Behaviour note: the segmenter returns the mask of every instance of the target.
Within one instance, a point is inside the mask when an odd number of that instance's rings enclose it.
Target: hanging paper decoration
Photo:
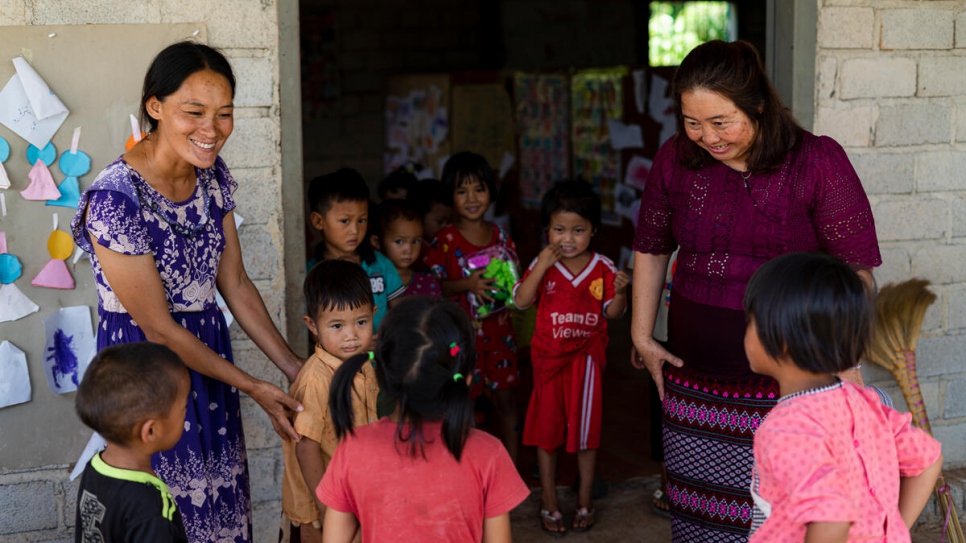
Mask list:
[[[46,340],[43,364],[48,387],[53,394],[57,395],[76,390],[81,377],[94,354],[95,345],[89,306],[75,306],[60,309],[43,319]]]
[[[0,123],[37,147],[45,147],[69,114],[68,110],[34,69],[21,56],[12,60],[16,71],[0,92]]]
[[[73,251],[73,241],[70,235],[60,230],[55,230],[50,235],[47,246],[51,259],[31,282],[32,286],[59,289],[73,289],[76,285],[66,265],[65,260],[70,257]]]
[[[11,185],[8,176],[2,163],[6,161],[9,157],[10,151],[9,143],[4,138],[0,137],[0,189],[8,189]]]
[[[25,353],[8,341],[3,341],[0,345],[0,408],[27,402],[31,400],[31,389]]]
[[[13,284],[22,274],[22,265],[17,257],[6,252],[6,242],[4,234],[4,251],[0,256],[0,322],[14,321],[38,311],[39,307],[28,298]]]
[[[146,137],[146,134],[140,130],[140,126],[137,118],[132,113],[130,116],[132,135],[127,140],[125,144],[125,151],[130,152],[136,144]]]
[[[56,148],[49,142],[42,151],[32,145],[27,148],[27,159],[33,166],[28,175],[31,182],[29,186],[20,193],[25,200],[58,200],[61,195],[55,184],[48,168],[56,158]]]
[[[81,130],[79,126],[75,130],[71,149],[62,154],[58,163],[59,168],[66,177],[63,182],[59,185],[58,189],[61,194],[60,198],[47,201],[46,206],[60,206],[74,209],[78,207],[80,194],[78,178],[91,170],[91,159],[87,154],[77,149]]]

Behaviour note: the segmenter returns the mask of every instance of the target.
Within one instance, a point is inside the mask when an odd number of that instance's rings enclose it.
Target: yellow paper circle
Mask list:
[[[70,235],[63,231],[59,230],[55,230],[50,236],[47,243],[48,251],[52,258],[60,260],[64,260],[70,257],[73,251],[73,241]]]

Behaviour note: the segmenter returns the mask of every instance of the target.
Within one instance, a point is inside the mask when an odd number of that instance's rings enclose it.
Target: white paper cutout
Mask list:
[[[11,283],[0,285],[0,322],[9,322],[17,320],[35,312],[39,311],[39,307],[22,293],[16,285]]]
[[[501,160],[499,171],[499,179],[502,180],[506,175],[512,167],[515,161],[515,156],[511,153],[505,150]]]
[[[644,114],[644,106],[646,99],[646,87],[645,80],[646,72],[643,70],[633,70],[631,73],[634,84],[634,92],[635,104],[638,114]]]
[[[68,110],[46,83],[26,60],[22,57],[17,57],[12,60],[21,83],[28,98],[32,109],[37,118],[41,120],[47,119],[56,115],[67,114]]]
[[[220,292],[216,288],[216,304],[223,314],[225,320],[228,327],[234,322],[234,318],[223,297]],[[245,219],[235,211],[234,216],[234,220],[236,228],[239,228]]]
[[[647,158],[634,155],[628,163],[625,174],[624,181],[625,184],[631,186],[640,191],[644,190],[647,176],[652,166],[652,160]]]
[[[69,477],[69,481],[73,481],[82,474],[87,465],[96,453],[106,448],[106,442],[100,434],[94,432],[80,455],[74,468]]]
[[[48,143],[67,117],[69,113],[34,70],[24,61],[24,71],[18,65],[18,72],[13,75],[0,93],[0,123],[7,127],[36,147],[43,148]],[[42,110],[39,114],[33,106],[35,102]],[[39,89],[46,89],[46,95]],[[30,88],[29,94],[24,85]],[[57,100],[54,104],[50,99]],[[60,102],[60,108],[55,104]],[[62,111],[57,112],[62,107]]]
[[[25,353],[8,341],[3,341],[0,345],[0,408],[27,402],[31,400],[31,389]]]
[[[639,125],[633,124],[625,124],[619,121],[612,119],[608,119],[607,123],[611,146],[612,149],[619,150],[630,148],[643,148],[644,146],[641,129]]]
[[[43,321],[46,339],[43,364],[48,387],[52,394],[58,395],[76,390],[83,370],[89,362],[95,345],[89,306],[75,306],[60,309],[44,318]]]

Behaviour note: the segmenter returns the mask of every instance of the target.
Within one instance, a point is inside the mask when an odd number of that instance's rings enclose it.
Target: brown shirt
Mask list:
[[[294,414],[293,425],[297,433],[320,444],[324,462],[327,467],[338,444],[328,405],[330,385],[335,372],[341,365],[341,361],[317,346],[315,352],[305,363],[290,388],[289,394],[302,404],[304,410]],[[308,489],[297,461],[294,441],[286,440],[282,443],[285,468],[283,477],[282,500],[283,511],[288,518],[301,524],[307,524],[320,519],[314,496],[315,489]],[[361,426],[377,420],[376,403],[379,389],[373,365],[366,363],[354,378],[352,399],[355,427]]]

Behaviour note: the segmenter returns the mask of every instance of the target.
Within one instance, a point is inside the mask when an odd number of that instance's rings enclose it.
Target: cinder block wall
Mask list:
[[[942,441],[948,467],[966,465],[966,2],[874,1],[819,0],[817,33],[815,133],[831,135],[845,147],[871,199],[884,262],[875,275],[880,285],[917,276],[931,280],[938,299],[926,315],[918,353],[918,372],[934,434]],[[892,376],[878,367],[865,367],[865,379],[889,391],[899,407],[906,406]]]
[[[154,0],[135,2],[116,0],[86,0],[80,3],[67,0],[4,0],[0,2],[0,33],[3,26],[44,25],[171,23],[203,23],[207,26],[208,43],[223,50],[233,65],[237,80],[235,129],[222,154],[238,182],[237,211],[246,219],[239,232],[246,268],[261,293],[277,326],[285,332],[285,274],[283,268],[283,222],[281,189],[278,4],[271,0],[234,0],[230,2],[193,2],[185,0]],[[68,465],[57,465],[14,472],[0,467],[0,542],[43,541],[73,541],[74,509],[77,485],[68,482]],[[255,541],[274,541],[277,537],[282,467],[280,441],[264,413],[247,396],[242,399],[252,485]],[[282,386],[284,378],[235,324],[231,327],[236,364],[258,377]],[[44,447],[43,440],[35,436],[2,436],[0,440],[26,447]],[[118,66],[118,77],[142,78],[147,66]],[[86,189],[93,177],[81,182]]]

